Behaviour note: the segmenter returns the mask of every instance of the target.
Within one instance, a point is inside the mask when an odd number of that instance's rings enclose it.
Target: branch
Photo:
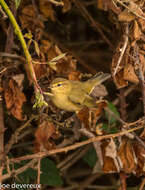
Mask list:
[[[139,126],[135,128],[124,131],[118,132],[120,133],[106,135],[102,136],[94,137],[89,139],[82,142],[77,143],[73,145],[68,146],[63,148],[56,149],[44,152],[39,152],[35,154],[28,155],[16,158],[13,158],[9,160],[12,162],[19,162],[19,161],[31,159],[36,158],[42,158],[46,156],[55,154],[65,152],[65,153],[71,150],[73,150],[82,146],[95,142],[100,141],[105,139],[114,138],[125,135],[125,134],[130,133],[136,130],[138,130],[144,127],[143,123],[142,125],[137,124],[139,125]]]

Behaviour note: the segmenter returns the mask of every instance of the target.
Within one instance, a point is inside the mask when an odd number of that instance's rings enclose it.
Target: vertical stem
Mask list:
[[[19,40],[20,40],[25,56],[28,64],[30,73],[34,84],[35,86],[35,90],[39,91],[38,90],[41,92],[41,90],[37,82],[36,76],[34,70],[32,62],[32,59],[27,46],[24,38],[20,28],[16,21],[15,17],[14,16],[8,6],[5,2],[4,0],[0,0],[0,3],[4,10],[8,16],[13,26],[15,34],[17,35]]]
[[[0,100],[0,185],[2,183],[2,179],[3,169],[3,165],[4,151],[4,126],[3,111],[2,100]]]

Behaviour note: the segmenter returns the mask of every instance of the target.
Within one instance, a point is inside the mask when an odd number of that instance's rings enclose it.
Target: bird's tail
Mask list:
[[[85,85],[85,89],[88,93],[89,95],[91,93],[95,86],[99,85],[111,77],[112,76],[108,73],[104,73],[100,72],[95,75],[90,79],[86,81],[84,87]]]

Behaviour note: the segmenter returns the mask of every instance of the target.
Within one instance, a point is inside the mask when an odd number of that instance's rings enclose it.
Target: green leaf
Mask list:
[[[36,180],[37,178],[37,170],[31,169],[33,168],[28,168],[28,169],[18,175],[18,179],[21,181],[18,182],[17,180],[18,183],[22,183],[26,184],[30,182],[31,178],[32,179]],[[24,166],[29,162],[26,161],[21,161],[20,163],[16,163],[14,164],[14,168],[17,169]]]
[[[33,41],[35,48],[35,50],[38,56],[40,55],[40,51],[38,43],[34,40]]]
[[[117,108],[110,102],[108,102],[108,107],[115,115],[119,117],[120,116],[118,110],[117,112]],[[105,115],[108,120],[110,124],[112,124],[116,122],[116,119],[110,114],[106,111],[105,110]]]
[[[54,162],[47,158],[43,158],[41,161],[41,171],[40,180],[40,184],[43,184],[51,186],[59,186],[63,184],[63,182],[59,174],[59,172],[57,168],[56,167]],[[28,184],[32,182],[37,180],[37,170],[31,169],[33,168],[29,168],[23,172],[19,174],[18,175],[15,182],[17,184]],[[20,168],[21,167],[25,166],[28,162],[29,161],[22,161],[19,163],[14,163],[14,169],[16,170]],[[10,166],[11,170],[13,168],[11,164]],[[23,188],[20,189],[23,190]],[[5,172],[7,173],[6,170]]]
[[[36,92],[35,95],[35,104],[33,106],[34,109],[43,107],[44,106],[48,106],[47,102],[44,100],[44,98],[43,94],[39,93],[41,92]]]
[[[91,148],[85,155],[83,158],[83,159],[90,167],[94,167],[96,163],[97,159],[97,157],[96,152],[94,148]]]
[[[54,162],[47,158],[45,158],[41,160],[41,170],[40,183],[43,184],[53,186],[58,186],[63,184],[63,182],[59,174],[59,172],[54,163]]]
[[[17,10],[21,2],[21,0],[15,0],[15,5]]]

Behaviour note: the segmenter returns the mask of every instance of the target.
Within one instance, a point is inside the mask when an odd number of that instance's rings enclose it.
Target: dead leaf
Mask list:
[[[71,72],[76,71],[76,62],[72,57],[72,56],[67,55],[65,60],[61,60],[56,64],[57,70],[56,72],[59,74],[64,75],[62,76],[67,76],[68,78],[68,76]]]
[[[78,81],[81,79],[81,75],[82,75],[80,71],[73,71],[69,73],[68,78],[69,80]]]
[[[35,133],[35,150],[40,151],[42,151],[44,149],[49,150],[55,147],[55,146],[54,142],[49,138],[52,138],[53,140],[55,133],[56,135],[56,132],[55,127],[53,123],[49,121],[43,121],[42,124],[41,123]]]
[[[103,127],[102,129],[103,123],[98,123],[96,126],[96,127],[95,131],[96,135],[103,135]]]
[[[41,40],[40,51],[40,52],[44,54],[48,54],[49,49],[51,48],[52,44],[50,41],[46,40]]]
[[[20,88],[19,88],[17,83],[12,79],[10,79],[8,84],[7,88],[4,89],[4,95],[6,103],[6,106],[7,108],[13,116],[19,120],[24,120],[23,114],[22,111],[22,107],[24,102],[26,102],[26,98],[24,94],[24,93],[21,92]]]
[[[140,6],[134,2],[132,1],[128,1],[129,5],[128,4],[128,8],[126,8],[123,12],[122,11],[118,17],[119,21],[127,22],[131,22],[133,20],[137,17],[137,18],[139,17],[143,17],[145,16]]]
[[[118,157],[122,164],[122,168],[125,173],[132,173],[136,168],[136,159],[133,147],[131,141],[127,138],[123,138],[122,143],[118,151]]]
[[[135,154],[137,158],[137,166],[135,171],[137,176],[140,176],[145,175],[145,151],[144,147],[137,143],[135,143],[134,146]],[[145,141],[144,142],[145,144]]]
[[[139,17],[145,17],[145,15],[142,10],[142,7],[136,3],[132,1],[129,1],[129,10],[132,11],[133,14],[136,15],[137,19]]]
[[[139,18],[138,17],[138,22],[141,27],[142,32],[144,32],[145,30],[145,19]]]
[[[22,84],[24,80],[24,74],[19,74],[15,75],[12,77],[18,85],[18,86],[20,89],[21,91],[23,89],[23,85]]]
[[[130,48],[129,46],[127,47],[125,52],[122,58],[116,73],[114,77],[114,71],[115,73],[118,62],[119,59],[121,54],[123,43],[123,41],[121,41],[118,45],[116,49],[116,51],[113,57],[112,62],[111,70],[113,78],[115,84],[118,89],[126,87],[128,84],[128,83],[124,78],[124,70],[123,72],[124,66],[127,62],[128,64],[128,56]]]
[[[43,78],[48,75],[47,70],[47,65],[46,64],[42,62],[42,63],[35,61],[37,63],[33,64],[33,66],[35,73],[37,79],[39,80]],[[29,83],[32,84],[32,77],[31,77],[29,68],[28,64],[25,64],[24,66],[27,74],[28,80],[29,78]]]
[[[129,81],[135,84],[138,84],[139,82],[139,80],[135,73],[133,65],[129,62],[129,63],[125,65],[124,70],[124,76],[123,76],[125,80]]]
[[[113,78],[117,88],[119,89],[122,88],[126,87],[128,84],[128,83],[124,78],[124,71],[122,70],[118,72]]]
[[[135,15],[131,13],[128,9],[125,9],[125,10],[121,12],[118,16],[119,21],[124,22],[130,22],[135,19]]]
[[[145,73],[145,56],[140,53],[139,55],[139,59],[142,67],[143,73]],[[137,69],[138,69],[138,68],[137,67]]]
[[[65,13],[71,9],[71,1],[69,0],[63,0],[63,5],[64,3],[63,7],[62,12]]]
[[[28,6],[24,6],[22,9],[19,17],[20,19],[22,29],[28,28],[27,29],[27,30],[29,29],[30,31],[34,31],[36,28],[36,26],[38,31],[38,28],[44,29],[44,23],[42,22],[43,21],[37,18],[36,20],[36,16],[35,11],[33,5],[26,5]]]
[[[82,122],[85,128],[89,128],[89,108],[85,107],[79,111],[77,115],[77,116],[81,122],[81,124]]]
[[[118,172],[118,171],[114,162],[113,158],[106,155],[106,147],[108,146],[109,142],[107,141],[103,141],[101,146],[102,150],[103,158],[103,172],[106,173],[114,173]]]
[[[138,24],[136,20],[134,21],[133,32],[133,37],[135,40],[139,40],[141,35],[142,35],[142,33]]]
[[[105,156],[108,157],[112,158],[116,167],[116,168],[119,173],[120,169],[120,166],[117,159],[117,148],[115,143],[113,139],[111,138],[110,142],[108,144],[105,149]]]
[[[44,17],[49,18],[53,21],[57,20],[56,19],[55,16],[55,12],[53,8],[51,3],[47,0],[42,0],[44,1],[40,0],[39,1],[39,6],[40,10]]]

